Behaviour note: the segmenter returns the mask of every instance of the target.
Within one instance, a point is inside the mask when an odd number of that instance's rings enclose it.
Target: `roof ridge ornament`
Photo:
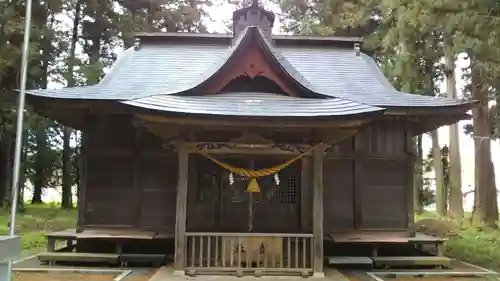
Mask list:
[[[356,56],[360,56],[360,43],[358,42],[357,41],[354,45],[354,49],[356,53]]]
[[[140,49],[141,45],[140,42],[141,44],[140,38],[138,38],[136,37],[134,41],[134,50],[136,50],[136,51]]]
[[[272,38],[272,29],[274,25],[275,17],[274,13],[265,9],[261,7],[258,0],[251,0],[250,5],[237,10],[233,12],[233,34],[234,38],[238,38],[243,32],[247,27],[257,27],[261,30],[263,35],[269,40],[273,39]]]

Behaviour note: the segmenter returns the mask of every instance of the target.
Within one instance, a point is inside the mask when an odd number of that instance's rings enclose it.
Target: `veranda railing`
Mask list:
[[[186,233],[187,237],[186,252],[186,271],[187,275],[227,273],[234,274],[239,276],[247,274],[257,275],[280,274],[287,274],[308,276],[312,273],[313,265],[313,234],[285,234],[263,233]]]

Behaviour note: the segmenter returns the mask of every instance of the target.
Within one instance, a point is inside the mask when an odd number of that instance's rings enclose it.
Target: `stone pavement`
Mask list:
[[[349,281],[346,277],[338,271],[334,269],[326,268],[325,271],[325,278],[305,278],[297,276],[264,276],[260,277],[248,276],[241,277],[231,276],[218,276],[200,275],[195,277],[183,276],[174,276],[172,268],[168,266],[164,266],[157,271],[152,277],[149,281],[184,281],[188,280],[205,281],[257,281],[255,280],[264,281],[295,281],[314,280],[337,281]]]

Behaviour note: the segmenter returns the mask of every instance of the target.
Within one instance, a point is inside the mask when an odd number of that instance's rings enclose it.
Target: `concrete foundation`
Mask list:
[[[8,263],[15,260],[15,259],[19,258],[21,247],[20,241],[19,237],[14,237],[0,236],[0,281],[12,281],[7,279],[10,275],[8,271],[9,270]]]

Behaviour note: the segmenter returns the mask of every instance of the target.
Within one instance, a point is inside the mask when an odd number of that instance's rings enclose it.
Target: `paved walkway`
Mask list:
[[[200,275],[195,277],[181,276],[174,276],[172,268],[168,266],[164,266],[157,271],[149,281],[184,281],[188,280],[207,281],[253,281],[257,280],[262,281],[282,281],[286,280],[295,281],[314,280],[337,281],[349,281],[346,277],[338,271],[334,269],[325,269],[325,278],[307,278],[291,276],[264,276],[260,277],[248,276],[241,277],[231,276],[216,276]]]

